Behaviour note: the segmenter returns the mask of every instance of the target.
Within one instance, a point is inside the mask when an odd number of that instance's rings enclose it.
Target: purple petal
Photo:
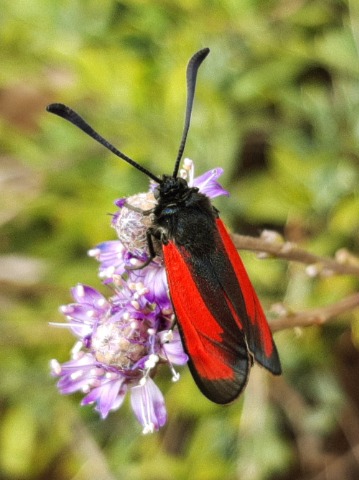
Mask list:
[[[61,313],[65,315],[74,334],[82,338],[91,335],[95,326],[108,312],[111,306],[104,296],[95,289],[85,285],[79,284],[72,289],[72,294],[75,300],[80,303],[75,303],[63,306],[60,309]]]
[[[78,319],[72,318],[67,317],[69,323],[61,325],[62,326],[70,328],[73,334],[77,337],[84,341],[85,341],[85,339],[92,335],[94,328],[95,324],[93,320],[84,322],[84,321]]]
[[[69,304],[60,308],[61,313],[65,315],[68,320],[86,324],[90,325],[94,323],[94,319],[96,316],[98,317],[96,310],[93,309],[91,305]]]
[[[122,405],[127,390],[122,388],[124,382],[124,378],[120,377],[113,380],[109,379],[104,379],[102,384],[92,390],[89,394],[85,396],[81,403],[83,405],[85,405],[96,402],[96,410],[100,412],[102,419],[106,418],[110,410],[114,410],[118,408]]]
[[[229,192],[224,189],[216,180],[223,174],[223,168],[215,168],[194,179],[193,186],[198,187],[201,193],[205,194],[210,198],[214,198],[218,196],[223,195],[229,196]]]
[[[163,395],[151,378],[144,379],[144,384],[131,388],[131,402],[132,408],[138,420],[143,426],[143,433],[152,433],[155,429],[156,431],[166,423],[167,415]]]
[[[82,284],[78,284],[77,286],[71,289],[72,296],[78,303],[83,304],[89,304],[98,307],[103,307],[103,305],[107,303],[105,297],[99,292],[95,289],[89,286]]]
[[[120,241],[114,240],[100,243],[93,249],[88,252],[88,255],[97,259],[100,263],[100,276],[107,278],[112,277],[114,274],[121,275],[126,272],[125,265],[126,256],[127,254],[123,245]]]
[[[162,348],[165,352],[167,358],[171,363],[179,365],[183,365],[187,363],[188,359],[187,355],[184,351],[180,336],[178,331],[173,331],[173,340],[164,344]]]
[[[61,365],[57,363],[58,371],[52,371],[54,376],[61,377],[57,385],[62,394],[69,394],[88,387],[96,377],[96,372],[101,373],[101,369],[96,368],[95,360],[92,354],[86,354],[75,360],[71,360]]]
[[[171,303],[169,298],[167,277],[165,269],[163,266],[157,265],[152,263],[142,270],[135,270],[129,273],[131,281],[138,282],[142,282],[148,290],[146,297],[149,302],[158,304],[163,308],[170,307]]]
[[[152,178],[149,183],[149,190],[150,192],[154,192],[157,187],[158,187],[158,183],[153,181]]]
[[[126,204],[127,198],[128,197],[125,197],[118,199],[113,203],[120,208],[121,208]]]

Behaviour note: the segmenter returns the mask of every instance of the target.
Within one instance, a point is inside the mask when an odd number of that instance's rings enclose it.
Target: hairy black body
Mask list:
[[[205,195],[199,192],[198,188],[194,187],[189,187],[187,181],[181,178],[177,178],[165,176],[160,184],[156,189],[154,193],[157,203],[156,207],[153,209],[154,217],[153,227],[148,232],[164,244],[167,244],[169,240],[174,240],[177,245],[185,247],[192,254],[201,256],[209,253],[214,247],[215,218],[217,217],[217,210],[212,206],[209,198]]]

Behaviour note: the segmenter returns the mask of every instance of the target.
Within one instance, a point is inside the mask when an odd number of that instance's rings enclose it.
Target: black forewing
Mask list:
[[[270,335],[270,341],[273,348],[270,356],[266,355],[264,346],[261,323],[266,322],[261,306],[254,290],[242,265],[241,275],[246,277],[246,285],[241,286],[236,272],[217,228],[211,230],[212,237],[211,242],[212,247],[202,255],[200,249],[192,249],[189,254],[184,247],[180,247],[196,282],[197,287],[208,308],[224,330],[223,340],[227,347],[234,350],[238,347],[238,342],[242,343],[241,348],[247,348],[256,360],[256,361],[276,375],[281,373],[280,363],[277,351],[267,324],[266,325],[266,336]],[[245,339],[245,345],[240,341],[240,337]]]
[[[232,329],[222,327],[211,313],[202,294],[198,289],[197,280],[187,260],[188,250],[178,247],[171,241],[163,247],[164,257],[171,296],[181,336],[185,349],[189,356],[189,366],[192,374],[199,388],[206,397],[215,402],[222,404],[229,403],[237,397],[246,385],[251,361],[247,349],[243,333],[234,324]],[[232,322],[230,313],[228,309],[222,313],[228,317],[228,322]]]

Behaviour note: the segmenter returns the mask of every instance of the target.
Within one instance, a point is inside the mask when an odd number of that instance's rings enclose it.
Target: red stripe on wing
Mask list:
[[[216,319],[208,309],[196,285],[195,274],[190,268],[186,259],[190,254],[183,248],[177,247],[172,241],[162,246],[170,292],[184,346],[190,358],[189,366],[196,382],[201,391],[211,400],[217,403],[228,403],[237,397],[245,386],[248,377],[249,363],[248,356],[240,355],[224,342],[226,333]],[[244,343],[244,337],[238,330],[238,343]]]

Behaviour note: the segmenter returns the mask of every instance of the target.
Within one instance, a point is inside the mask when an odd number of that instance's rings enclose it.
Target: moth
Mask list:
[[[115,154],[158,184],[154,191],[156,206],[143,214],[153,213],[153,222],[147,231],[147,239],[150,256],[144,267],[157,256],[153,240],[160,242],[169,286],[169,290],[184,347],[189,357],[189,368],[198,387],[207,398],[218,404],[226,404],[238,397],[246,385],[251,367],[255,361],[275,375],[281,374],[281,365],[276,347],[262,307],[238,253],[217,210],[211,203],[210,199],[195,187],[190,187],[185,179],[179,177],[179,168],[185,147],[191,119],[198,69],[210,51],[206,47],[193,55],[187,66],[187,101],[184,128],[172,175],[157,176],[120,151],[101,136],[74,111],[65,105],[56,103],[48,106],[47,110],[71,122]]]

